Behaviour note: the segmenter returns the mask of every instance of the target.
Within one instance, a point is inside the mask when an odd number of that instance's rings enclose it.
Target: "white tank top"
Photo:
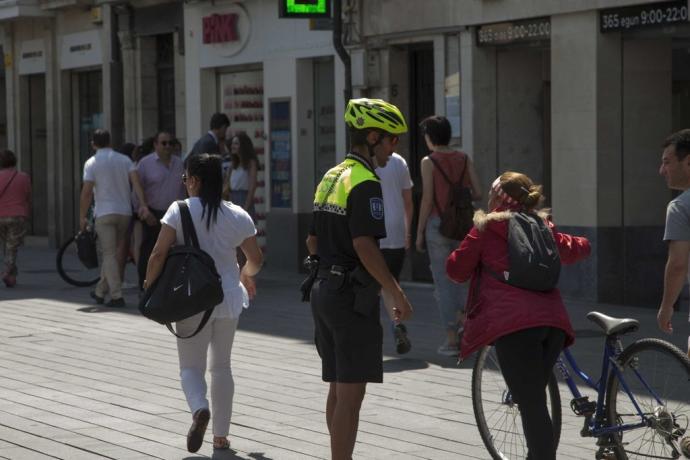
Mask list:
[[[242,166],[238,166],[237,169],[231,169],[230,182],[230,189],[234,191],[237,190],[248,190],[249,186],[249,181],[248,172]]]

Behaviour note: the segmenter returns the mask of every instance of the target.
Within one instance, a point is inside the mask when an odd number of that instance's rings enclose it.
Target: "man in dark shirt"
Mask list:
[[[382,383],[382,331],[379,319],[379,292],[383,294],[384,301],[402,320],[411,316],[412,308],[397,282],[388,269],[378,245],[378,239],[385,237],[384,209],[380,181],[373,170],[377,167],[384,167],[393,151],[396,137],[407,130],[404,118],[397,107],[380,100],[370,99],[349,100],[345,115],[353,148],[343,162],[327,172],[316,190],[313,220],[307,242],[310,258],[318,261],[318,272],[311,296],[317,350],[322,360],[322,379],[330,384],[326,412],[333,460],[351,459],[356,439],[360,408],[368,382]]]
[[[226,130],[230,125],[230,121],[227,115],[223,113],[215,113],[211,118],[209,131],[196,142],[188,155],[205,153],[214,154],[222,154],[220,145],[225,141]]]

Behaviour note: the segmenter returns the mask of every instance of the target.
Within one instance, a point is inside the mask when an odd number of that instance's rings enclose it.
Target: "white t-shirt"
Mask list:
[[[239,279],[239,268],[236,256],[236,249],[246,239],[256,234],[256,229],[252,220],[248,213],[240,207],[223,200],[217,214],[217,221],[211,224],[208,230],[206,224],[206,215],[202,218],[203,207],[199,198],[192,197],[185,200],[188,205],[200,247],[211,256],[221,277],[224,294],[224,301],[215,308],[212,318],[223,317],[238,318],[243,308],[247,308],[249,303],[247,292]],[[177,244],[184,245],[184,239],[180,212],[178,204],[173,202],[161,220],[162,223],[171,227],[176,231]]]
[[[109,148],[97,149],[95,154],[85,162],[83,180],[94,182],[95,217],[99,217],[111,214],[128,215],[132,214],[129,173],[134,169],[134,165],[130,158]]]
[[[248,172],[241,166],[239,166],[235,169],[230,168],[230,188],[232,191],[241,190],[249,190],[249,181]]]
[[[376,173],[381,180],[381,184],[384,204],[385,225],[387,237],[379,241],[380,248],[387,249],[393,249],[404,248],[405,244],[405,218],[404,203],[402,191],[411,189],[413,185],[405,159],[396,153],[393,153],[385,167],[376,169]]]

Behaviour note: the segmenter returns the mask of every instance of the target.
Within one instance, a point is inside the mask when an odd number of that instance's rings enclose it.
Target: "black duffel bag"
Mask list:
[[[178,205],[180,210],[185,246],[175,246],[170,249],[161,274],[153,284],[147,288],[139,304],[139,309],[143,316],[165,325],[178,338],[190,338],[199,333],[207,323],[216,305],[220,304],[224,297],[221,278],[217,271],[213,258],[200,248],[189,209],[185,201],[179,200]],[[205,311],[198,327],[190,336],[179,336],[170,324],[190,317]]]
[[[97,268],[99,265],[97,247],[97,236],[95,232],[91,230],[86,230],[78,233],[75,237],[75,241],[77,249],[77,255],[79,260],[86,268],[91,269]]]

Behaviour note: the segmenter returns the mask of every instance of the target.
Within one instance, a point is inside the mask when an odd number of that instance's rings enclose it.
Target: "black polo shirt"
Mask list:
[[[378,240],[386,236],[382,191],[379,182],[374,180],[365,180],[352,188],[347,198],[346,215],[322,210],[314,211],[310,230],[310,234],[318,238],[318,254],[321,260],[320,265],[326,267],[333,265],[340,265],[350,269],[354,268],[360,261],[354,249],[352,240],[357,237],[370,236]],[[358,167],[363,167],[368,170],[378,179],[370,163],[358,154],[350,153],[345,158],[359,162]]]

